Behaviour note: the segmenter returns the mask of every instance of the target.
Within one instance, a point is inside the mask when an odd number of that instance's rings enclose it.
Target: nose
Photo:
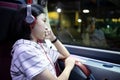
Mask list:
[[[48,30],[48,28],[45,28],[45,30]]]

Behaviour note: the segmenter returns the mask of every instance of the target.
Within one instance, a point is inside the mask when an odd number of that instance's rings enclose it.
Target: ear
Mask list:
[[[30,24],[30,28],[33,29],[36,23],[36,17],[34,21],[33,22],[33,23]]]

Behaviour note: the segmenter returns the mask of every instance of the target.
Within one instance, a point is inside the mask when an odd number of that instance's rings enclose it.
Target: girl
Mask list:
[[[16,29],[15,32],[16,32],[14,36],[17,41],[14,43],[12,51],[12,55],[11,70],[11,76],[13,80],[68,80],[70,73],[73,68],[75,63],[75,59],[71,58],[69,53],[65,47],[62,44],[56,37],[51,30],[48,29],[46,21],[46,17],[44,13],[43,8],[39,5],[31,5],[32,15],[33,15],[35,19],[33,23],[30,24],[25,21],[27,11],[26,13],[26,7],[22,7],[18,13],[15,24]],[[65,67],[62,73],[57,77],[54,65],[57,59],[65,59]],[[58,51],[48,48],[44,42],[45,39],[48,39],[54,44]]]

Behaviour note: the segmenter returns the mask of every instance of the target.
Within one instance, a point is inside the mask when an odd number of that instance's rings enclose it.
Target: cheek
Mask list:
[[[41,27],[37,27],[34,29],[34,33],[35,33],[37,37],[41,37],[44,36],[45,32],[45,29]]]
[[[41,29],[39,28],[35,28],[34,32],[37,34],[42,34],[43,33]]]

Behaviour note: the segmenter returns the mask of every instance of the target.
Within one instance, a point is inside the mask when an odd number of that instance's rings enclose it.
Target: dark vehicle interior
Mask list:
[[[13,18],[14,20],[14,14],[15,16],[16,12],[18,5],[17,5],[10,3],[5,3],[1,1],[0,4],[0,16],[1,18],[0,23],[1,27],[0,32],[1,36],[0,34],[1,37],[0,40],[0,63],[1,67],[0,65],[0,71],[1,73],[0,78],[6,80],[10,80],[10,78],[11,80],[9,71],[11,62],[11,57],[10,53],[12,46],[12,44],[9,40],[8,36],[10,36],[9,33],[8,29],[9,30],[10,30],[12,22]]]
[[[81,63],[76,63],[79,64],[75,66],[73,70],[69,79],[70,80],[120,80],[120,53],[119,51],[105,50],[93,48],[89,48],[78,46],[73,45],[65,44],[65,46],[73,56],[78,58],[83,62]],[[0,79],[3,80],[11,80],[10,73],[11,55],[11,51],[13,43],[14,37],[14,26],[12,26],[14,23],[15,15],[17,14],[17,10],[22,6],[21,3],[17,2],[18,1],[13,2],[9,1],[0,1],[0,23],[1,27],[0,32]],[[62,71],[64,68],[64,62],[62,61],[58,61],[59,65]],[[115,1],[110,0],[109,1],[118,6],[119,6],[120,1],[118,0],[113,0]],[[55,2],[55,0],[52,1]],[[119,15],[116,16],[118,16],[120,17]],[[50,1],[49,3],[51,3]]]

